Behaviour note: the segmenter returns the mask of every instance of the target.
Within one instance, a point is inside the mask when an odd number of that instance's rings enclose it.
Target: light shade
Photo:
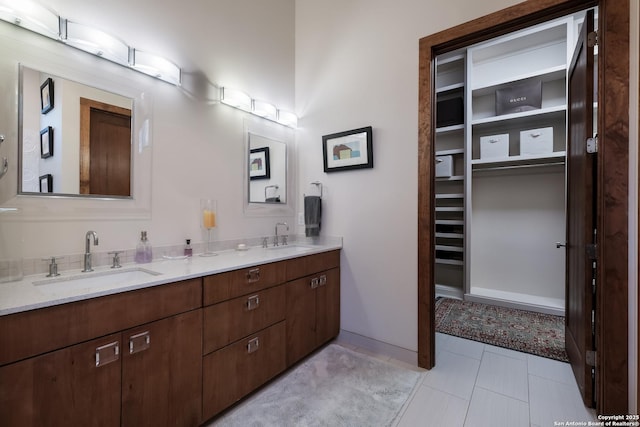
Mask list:
[[[49,9],[31,0],[0,0],[0,19],[25,28],[31,31],[56,39],[60,39],[60,23],[59,16]]]
[[[221,102],[231,106],[245,111],[252,112],[252,100],[248,95],[243,92],[225,87],[221,87]]]
[[[278,110],[278,115],[277,122],[283,125],[294,128],[297,127],[298,118],[297,117],[294,113],[288,111],[282,110]]]
[[[181,85],[181,69],[176,65],[164,58],[159,56],[135,49],[133,57],[133,68],[141,72],[152,76],[172,84],[177,85]]]
[[[277,111],[276,107],[272,104],[263,101],[255,100],[253,102],[253,113],[264,118],[275,121],[277,117]]]
[[[123,65],[129,65],[129,47],[122,41],[102,31],[80,24],[70,21],[66,21],[66,37],[63,33],[63,41],[67,44],[90,53],[104,58],[116,63]]]

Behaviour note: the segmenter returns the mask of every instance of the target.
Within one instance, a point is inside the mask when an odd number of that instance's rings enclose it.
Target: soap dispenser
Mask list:
[[[135,262],[138,263],[150,263],[152,260],[152,249],[147,237],[147,232],[142,230],[140,241],[136,247]]]
[[[190,257],[193,255],[193,250],[190,243],[191,241],[191,239],[186,239],[186,244],[184,248],[184,254],[185,256]]]

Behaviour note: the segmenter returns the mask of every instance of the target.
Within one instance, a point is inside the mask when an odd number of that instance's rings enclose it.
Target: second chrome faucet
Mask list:
[[[93,238],[93,242],[94,246],[98,246],[99,240],[96,232],[91,230],[86,233],[85,239],[86,247],[85,245],[84,264],[84,268],[81,272],[89,272],[93,271],[92,266],[92,261],[91,257],[92,255],[90,251],[91,238]]]
[[[286,227],[286,231],[288,231],[289,227],[287,223],[285,222],[277,222],[275,226],[275,233],[273,246],[277,246],[279,245],[278,234],[278,226],[282,226]],[[287,236],[286,234],[282,236],[282,243],[283,245],[287,245]]]

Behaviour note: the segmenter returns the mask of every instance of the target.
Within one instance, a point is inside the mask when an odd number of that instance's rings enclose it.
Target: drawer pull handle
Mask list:
[[[319,285],[319,278],[316,277],[316,278],[311,279],[310,286],[313,289],[317,288]]]
[[[489,143],[495,143],[499,142],[499,139],[491,139],[490,138]]]
[[[111,363],[119,359],[119,342],[117,341],[96,348],[95,355],[95,366],[98,367]]]
[[[326,285],[327,281],[327,276],[324,274],[319,277],[319,286],[323,286]]]
[[[259,337],[256,337],[248,341],[247,346],[247,353],[250,354],[254,352],[259,350]]]
[[[440,158],[436,158],[436,163],[442,163],[444,160]]]
[[[147,349],[150,347],[150,335],[149,330],[141,333],[130,336],[129,341],[129,350],[130,354],[138,353]]]
[[[530,133],[530,135],[532,138],[536,138],[542,135],[540,134],[542,133]]]
[[[246,276],[248,283],[252,283],[256,282],[260,280],[260,268],[256,268],[248,270]]]
[[[258,308],[260,303],[259,295],[254,295],[247,298],[247,304],[246,302],[247,310],[250,311]]]

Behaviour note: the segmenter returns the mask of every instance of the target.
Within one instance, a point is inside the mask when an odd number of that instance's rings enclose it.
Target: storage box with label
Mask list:
[[[542,98],[542,82],[538,80],[521,83],[513,84],[505,88],[497,89],[495,94],[496,98],[496,114],[499,115],[528,111],[541,108]]]
[[[509,134],[499,134],[497,135],[493,135],[480,137],[480,159],[495,158],[505,158],[509,156]]]
[[[444,156],[437,156],[435,162],[436,162],[435,169],[435,178],[450,178],[453,174],[453,159],[451,155],[446,155]]]
[[[526,130],[520,132],[520,155],[544,155],[553,153],[553,127],[545,127],[547,128],[542,128]]]

